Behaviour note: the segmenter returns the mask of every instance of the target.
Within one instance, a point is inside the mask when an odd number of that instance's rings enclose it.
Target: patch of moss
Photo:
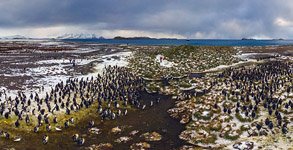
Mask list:
[[[232,136],[228,134],[231,132],[227,132],[224,134],[224,138],[229,140],[233,140],[233,141],[237,140],[240,136],[242,132],[241,130],[236,130],[237,134],[237,135]]]
[[[204,139],[198,141],[198,142],[206,144],[211,144],[215,143],[216,139],[217,141],[217,136],[215,134],[211,134]]]
[[[222,128],[221,122],[213,122],[215,123],[210,123],[209,128],[214,131],[220,131]]]
[[[213,114],[210,110],[209,112],[205,117],[204,115],[203,117],[202,112],[198,111],[194,113],[193,116],[199,119],[208,120],[210,120],[213,115]]]
[[[181,82],[179,85],[180,87],[187,88],[191,87],[191,84],[190,84],[186,82]]]
[[[248,131],[249,129],[249,127],[245,127],[243,124],[240,128],[240,129],[243,133],[243,131]]]
[[[252,120],[253,119],[246,117],[248,118],[244,118],[238,113],[236,113],[235,116],[239,121],[244,122],[251,122]]]

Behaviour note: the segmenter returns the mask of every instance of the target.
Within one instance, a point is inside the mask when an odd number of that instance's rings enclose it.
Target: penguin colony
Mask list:
[[[181,120],[180,123],[187,125],[185,130],[178,136],[189,143],[203,146],[210,144],[217,148],[216,140],[228,140],[231,142],[249,137],[275,136],[286,137],[292,133],[293,86],[293,63],[290,61],[269,60],[259,64],[226,69],[219,73],[215,73],[209,74],[205,77],[196,79],[198,86],[203,87],[204,94],[199,96],[193,95],[184,96],[179,94],[177,98],[177,102],[174,108],[168,110],[171,116]]]
[[[120,116],[127,115],[129,106],[140,109],[144,109],[147,105],[142,105],[140,101],[140,93],[143,89],[144,83],[142,79],[129,72],[126,67],[109,66],[104,68],[104,72],[96,77],[77,79],[79,78],[73,78],[69,79],[65,82],[58,83],[49,93],[47,92],[45,97],[41,98],[38,93],[32,93],[29,95],[19,92],[15,98],[7,97],[6,91],[2,91],[0,97],[6,97],[0,101],[0,111],[1,119],[8,119],[17,118],[14,123],[15,128],[20,128],[27,125],[34,126],[32,131],[36,133],[40,131],[41,127],[45,127],[46,131],[49,132],[53,130],[51,125],[55,123],[55,131],[60,131],[69,127],[75,123],[75,118],[72,117],[60,125],[58,118],[61,114],[68,115],[81,110],[90,108],[93,104],[97,104],[95,109],[101,121],[115,119]],[[84,145],[85,139],[76,134],[71,139],[79,145]],[[1,131],[1,135],[8,139],[10,138],[10,134],[5,131]],[[49,140],[48,135],[44,135],[42,140],[43,144],[47,144]],[[93,120],[88,123],[88,127],[93,127],[95,124]]]

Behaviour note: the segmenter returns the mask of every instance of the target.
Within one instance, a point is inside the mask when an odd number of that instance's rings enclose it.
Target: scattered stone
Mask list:
[[[185,145],[179,148],[181,149],[178,150],[193,150],[197,148],[195,146]]]
[[[141,137],[142,137],[147,141],[159,141],[163,138],[162,137],[159,133],[155,132],[150,132],[152,133],[148,132],[141,135]]]
[[[135,143],[130,146],[130,149],[133,150],[142,150],[149,149],[150,148],[150,144],[145,142],[141,142],[139,143]]]
[[[60,126],[57,126],[55,127],[56,131],[60,131],[58,132],[62,131],[62,130]]]
[[[90,128],[89,131],[90,133],[95,134],[100,134],[101,133],[100,129],[96,128]]]
[[[118,134],[122,131],[121,128],[119,128],[118,126],[111,129],[111,131],[112,133],[117,134]]]
[[[180,121],[181,124],[185,124],[189,122],[190,121],[190,117],[187,115],[183,115],[181,120]]]
[[[134,130],[130,132],[129,135],[133,136],[137,134],[139,131],[138,130]]]
[[[4,150],[17,150],[14,148],[4,148]]]
[[[17,137],[14,137],[13,141],[16,142],[22,141],[20,140],[23,139],[19,136],[15,136]]]
[[[132,139],[132,138],[126,136],[122,136],[124,137],[121,137],[115,140],[116,143],[126,143]]]
[[[233,148],[239,150],[252,150],[254,147],[254,142],[251,142],[247,141],[245,142],[239,142],[233,145]]]
[[[113,145],[109,143],[101,143],[98,145],[92,145],[89,147],[85,148],[85,150],[109,150],[113,149]]]

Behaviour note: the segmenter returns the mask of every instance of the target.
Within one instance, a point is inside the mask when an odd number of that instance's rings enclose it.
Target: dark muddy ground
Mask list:
[[[151,132],[155,131],[162,135],[162,140],[154,142],[148,142],[151,146],[152,149],[174,149],[178,148],[183,145],[183,141],[179,139],[178,136],[183,129],[183,126],[176,120],[170,117],[166,110],[170,109],[174,105],[174,101],[168,96],[164,96],[156,94],[150,94],[144,93],[142,97],[143,97],[145,103],[149,103],[151,100],[155,101],[159,96],[161,99],[160,103],[156,104],[152,107],[149,107],[145,110],[136,110],[129,112],[127,116],[121,117],[115,120],[108,120],[102,123],[97,124],[96,127],[101,130],[101,133],[97,135],[89,132],[87,127],[89,120],[94,120],[98,123],[100,119],[97,114],[97,116],[91,115],[87,118],[83,118],[82,123],[76,125],[62,131],[63,132],[27,133],[18,133],[23,139],[19,142],[15,142],[11,140],[7,140],[3,138],[0,141],[1,148],[29,149],[33,150],[46,149],[82,149],[89,146],[94,144],[97,145],[100,143],[111,143],[114,147],[114,149],[129,149],[130,145],[136,142],[141,142],[145,141],[140,135],[146,132]],[[76,132],[85,137],[86,142],[83,146],[79,146],[73,142],[71,138]],[[113,142],[118,138],[123,136],[127,136],[133,139],[126,143],[119,143]],[[111,133],[111,129],[118,126],[125,129],[119,134]],[[45,145],[42,144],[42,136],[46,134],[49,136],[49,143]],[[129,133],[134,130],[140,131],[135,136],[130,136]]]

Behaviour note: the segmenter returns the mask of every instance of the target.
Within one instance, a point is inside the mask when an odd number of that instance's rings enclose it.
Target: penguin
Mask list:
[[[79,140],[79,135],[78,134],[74,134],[72,137],[72,140],[75,142],[77,142],[78,138]]]
[[[143,111],[146,107],[146,105],[143,105],[142,108]]]
[[[6,119],[8,119],[10,114],[10,112],[6,112],[4,115]]]
[[[95,122],[92,120],[90,121],[89,122],[89,128],[92,128],[94,126]]]
[[[49,133],[51,130],[51,125],[49,124],[47,126],[46,124],[46,129]]]
[[[64,123],[64,127],[67,128],[69,127],[69,121],[67,119]]]
[[[227,112],[227,108],[225,106],[223,109],[224,114],[225,113]]]
[[[270,122],[270,121],[267,117],[265,120],[265,125],[267,125],[268,126]]]
[[[30,122],[29,114],[28,116],[27,114],[25,120],[26,124],[29,124]]]
[[[34,131],[36,134],[39,130],[39,127],[37,126],[34,127]]]
[[[53,119],[53,123],[57,124],[58,122],[56,115]]]
[[[238,106],[235,111],[236,111],[236,114],[240,113],[239,112]]]
[[[113,121],[116,117],[116,114],[114,113],[112,113],[111,118]]]
[[[122,110],[118,109],[117,114],[118,117],[121,116],[121,111]]]
[[[228,109],[227,113],[228,111],[228,114],[231,114],[231,109]]]
[[[257,130],[260,130],[262,126],[260,125],[262,124],[257,124],[256,126]]]
[[[151,99],[150,106],[151,108],[153,105],[153,101]]]
[[[287,134],[288,132],[287,128],[286,127],[282,127],[282,132],[283,134]]]
[[[215,109],[219,108],[218,107],[217,103],[215,103],[214,106]]]
[[[270,124],[269,122],[268,127],[272,130],[274,126],[272,121],[270,121]]]
[[[256,114],[253,110],[251,114],[252,118],[255,118],[256,116]]]
[[[70,109],[69,111],[68,107],[66,107],[66,115],[70,115]]]
[[[77,144],[81,146],[82,145],[85,143],[85,139],[81,137],[79,139],[78,137]]]
[[[18,128],[20,125],[18,118],[15,123],[15,127]]]
[[[38,118],[38,122],[40,123],[41,122],[43,117],[42,116],[40,113],[37,118]]]
[[[49,124],[50,122],[49,123],[49,119],[46,115],[46,117],[44,117],[45,124]]]
[[[70,123],[73,124],[74,124],[74,118],[72,116],[69,120]]]
[[[49,138],[48,135],[44,135],[42,139],[42,142],[44,145],[48,143]]]
[[[126,108],[124,111],[124,116],[126,116],[128,112]]]

